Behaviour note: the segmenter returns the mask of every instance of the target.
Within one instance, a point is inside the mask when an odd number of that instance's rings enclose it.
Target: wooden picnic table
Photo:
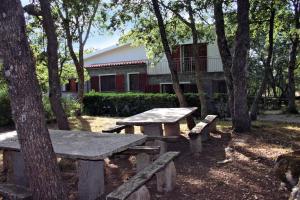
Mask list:
[[[140,135],[98,134],[88,132],[74,131],[49,130],[54,151],[58,157],[76,159],[78,162],[78,176],[79,180],[78,185],[79,198],[82,200],[94,200],[102,194],[104,193],[104,159],[112,155],[126,150],[130,147],[143,144],[146,140],[146,136]],[[17,137],[16,131],[0,133],[0,149],[4,150],[4,154],[12,161],[12,173],[8,175],[8,180],[16,184],[26,186],[28,185],[27,178],[24,172],[24,162]]]
[[[185,118],[190,115],[197,110],[197,107],[186,107],[184,108],[158,108],[152,109],[136,115],[120,120],[115,123],[118,125],[123,125],[142,126],[144,130],[144,134],[154,136],[159,136],[163,135],[162,124],[164,124],[165,136],[176,136],[180,135],[180,123],[179,125],[180,120]]]

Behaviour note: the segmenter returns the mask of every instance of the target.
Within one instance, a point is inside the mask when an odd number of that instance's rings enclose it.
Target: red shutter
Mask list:
[[[205,43],[200,43],[199,46],[199,51],[198,49],[199,53],[200,60],[201,64],[200,62],[200,67],[201,71],[207,71],[207,44]]]
[[[70,86],[70,91],[73,92],[77,92],[77,88],[76,79],[71,79],[69,80]]]
[[[146,91],[146,88],[148,84],[147,82],[148,82],[147,78],[147,74],[146,73],[143,73],[139,74],[139,91],[144,92]]]
[[[91,86],[91,90],[93,90],[97,92],[99,92],[99,76],[92,76],[90,80]]]
[[[116,75],[116,91],[120,92],[124,92],[125,90],[125,78],[124,74],[120,74]]]

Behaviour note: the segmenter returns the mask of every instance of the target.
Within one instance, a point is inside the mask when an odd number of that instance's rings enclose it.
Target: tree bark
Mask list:
[[[192,1],[188,0],[187,3],[189,5],[187,5],[190,21],[190,27],[192,32],[193,44],[193,56],[195,60],[195,74],[196,82],[199,98],[199,100],[201,104],[201,118],[205,118],[208,113],[206,97],[204,90],[204,87],[203,80],[202,80],[204,77],[203,73],[200,68],[201,60],[200,62],[198,43],[198,35],[196,27],[195,22],[193,15],[193,12],[191,2]]]
[[[291,39],[292,41],[290,53],[289,57],[288,72],[288,107],[287,111],[290,113],[298,113],[295,102],[295,76],[294,72],[296,68],[297,54],[299,42],[299,35],[300,34],[297,33],[293,34]],[[300,28],[300,0],[295,0],[293,1],[294,11],[294,18],[295,28],[299,30]]]
[[[67,197],[56,160],[56,157],[52,147],[51,141],[47,127],[43,110],[41,91],[38,84],[35,71],[35,65],[32,53],[30,49],[26,35],[24,14],[23,9],[19,0],[3,0],[0,5],[0,56],[4,61],[4,74],[9,86],[9,95],[11,103],[13,118],[15,123],[22,154],[23,154],[25,163],[25,171],[28,178],[29,186],[33,194],[33,199],[43,199],[47,200],[58,199],[67,199]]]
[[[261,98],[263,93],[265,92],[267,84],[269,83],[271,86],[273,81],[271,76],[274,76],[270,73],[272,73],[271,65],[271,61],[273,56],[273,44],[274,39],[273,37],[274,29],[275,9],[273,5],[274,3],[274,1],[272,1],[271,4],[271,13],[270,13],[268,37],[269,44],[268,49],[268,54],[266,62],[264,62],[264,74],[263,79],[260,86],[252,103],[250,110],[250,116],[251,120],[255,120],[257,119],[258,109],[258,105],[259,101]]]
[[[162,16],[160,10],[159,5],[157,0],[152,0],[152,3],[155,15],[157,19],[158,24],[161,38],[161,41],[163,45],[164,51],[168,61],[168,65],[171,73],[171,77],[174,91],[178,99],[181,108],[182,107],[188,107],[187,102],[182,90],[180,87],[178,75],[176,67],[174,64],[175,63],[172,58],[171,51],[167,37],[165,27]],[[187,120],[188,128],[191,129],[195,126],[195,123],[192,117],[188,117]]]
[[[218,48],[220,53],[223,66],[224,70],[224,74],[227,88],[228,96],[228,103],[231,116],[233,121],[234,121],[234,101],[233,84],[231,72],[232,61],[232,57],[228,43],[225,33],[225,29],[224,16],[222,7],[223,3],[223,0],[215,0],[214,3],[214,12],[215,24],[217,39]]]
[[[246,77],[248,53],[250,47],[249,26],[249,0],[237,0],[237,18],[238,26],[235,38],[235,47],[233,61],[231,70],[232,74],[233,81],[234,99],[234,118],[233,125],[234,131],[240,133],[250,131],[251,121],[248,113],[247,100],[247,77]]]
[[[68,130],[70,129],[67,117],[63,108],[61,100],[62,97],[61,90],[60,80],[58,72],[58,42],[56,32],[56,28],[52,16],[50,4],[48,0],[40,0],[42,19],[43,28],[45,29],[47,40],[48,41],[47,46],[48,65],[49,85],[50,89],[49,94],[50,101],[52,110],[56,118],[57,123],[59,129],[64,130]]]

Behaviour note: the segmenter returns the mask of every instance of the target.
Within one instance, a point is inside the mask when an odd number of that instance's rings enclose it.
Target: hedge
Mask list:
[[[97,116],[114,116],[125,117],[140,113],[154,108],[165,107],[178,107],[179,104],[175,95],[174,94],[156,93],[104,93],[90,92],[85,95],[83,101],[83,112],[88,115]],[[200,107],[200,103],[196,94],[185,94],[188,102],[188,106],[193,107]],[[199,111],[196,115],[200,115]]]
[[[10,103],[7,91],[8,90],[2,89],[0,91],[0,126],[4,126],[12,124],[13,122],[11,114],[11,110]]]

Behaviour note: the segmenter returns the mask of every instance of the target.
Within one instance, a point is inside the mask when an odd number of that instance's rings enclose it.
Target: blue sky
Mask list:
[[[108,32],[100,34],[95,30],[93,30],[93,32],[90,36],[86,44],[85,49],[95,48],[96,49],[102,49],[113,45],[117,43],[121,35],[122,34],[118,32],[112,33],[108,33]],[[30,0],[21,0],[23,6],[32,1]]]

